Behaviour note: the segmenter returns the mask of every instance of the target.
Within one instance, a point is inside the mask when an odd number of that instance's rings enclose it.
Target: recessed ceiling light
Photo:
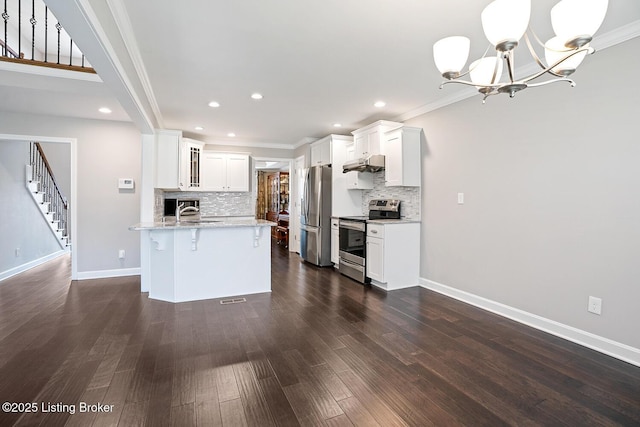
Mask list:
[[[263,95],[259,93],[253,93],[251,96],[252,99],[259,100],[263,98]]]
[[[200,131],[204,130],[205,129],[201,126],[197,126],[196,125],[195,130]]]
[[[220,107],[220,104],[219,103],[215,101],[210,101],[208,105],[211,107],[215,108]]]
[[[385,106],[387,104],[383,101],[378,101],[374,103],[374,106],[378,108],[381,108]]]
[[[334,127],[338,128],[343,126],[339,123],[334,123],[333,126]]]
[[[106,107],[100,107],[98,111],[104,114],[108,114],[112,113],[112,110]]]
[[[236,135],[235,133],[231,132],[226,135],[229,137],[235,137]]]

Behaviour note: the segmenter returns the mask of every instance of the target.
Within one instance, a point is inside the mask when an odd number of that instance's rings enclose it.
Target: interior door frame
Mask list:
[[[256,162],[260,161],[277,162],[288,163],[289,183],[289,193],[290,197],[289,208],[290,217],[289,221],[289,237],[291,237],[292,221],[291,208],[292,204],[291,205],[293,187],[292,186],[293,159],[289,158],[278,158],[258,156],[252,156],[252,167],[253,171],[252,184],[252,188],[254,188],[256,199],[258,194],[257,185],[257,171],[260,170],[255,167]],[[289,251],[293,252],[290,238],[289,247]]]
[[[28,142],[35,141],[40,142],[63,143],[70,144],[70,168],[71,188],[70,201],[71,207],[70,211],[71,219],[71,280],[78,280],[77,261],[77,239],[78,235],[77,230],[77,225],[78,221],[77,214],[77,138],[52,137],[28,135],[0,134],[0,142],[11,141],[23,141]]]

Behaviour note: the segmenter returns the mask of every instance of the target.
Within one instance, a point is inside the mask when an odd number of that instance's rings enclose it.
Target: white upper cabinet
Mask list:
[[[422,128],[402,127],[385,133],[381,149],[385,157],[385,186],[413,186],[417,187],[421,185],[421,154],[420,145]]]
[[[182,132],[170,130],[156,130],[156,188],[179,190],[198,190],[200,186],[200,160],[203,143],[185,138],[182,138]]]
[[[249,156],[245,154],[219,153],[220,152],[203,151],[201,170],[202,181],[201,190],[206,191],[233,192],[244,192],[249,191]]]
[[[360,190],[369,189],[373,189],[373,173],[362,172],[352,171],[345,174],[346,188],[351,190],[355,189]],[[356,158],[356,148],[355,143],[350,143],[346,148],[346,160],[352,160]]]
[[[314,142],[311,145],[310,165],[313,166],[328,165],[332,164],[332,140],[331,135]]]
[[[359,129],[352,132],[354,136],[355,150],[355,158],[364,158],[376,154],[381,154],[381,146],[383,138],[385,132],[395,128],[401,127],[402,123],[381,120]]]

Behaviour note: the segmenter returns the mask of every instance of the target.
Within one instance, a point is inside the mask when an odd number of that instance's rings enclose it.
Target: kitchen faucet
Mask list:
[[[191,212],[191,211],[195,212],[199,212],[198,208],[194,206],[187,206],[186,208],[184,203],[180,203],[182,204],[177,205],[175,214],[176,218],[176,222],[180,222],[180,215],[186,212]]]

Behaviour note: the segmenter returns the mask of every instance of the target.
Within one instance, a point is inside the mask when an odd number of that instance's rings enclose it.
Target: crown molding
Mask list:
[[[276,149],[293,150],[295,147],[289,144],[279,143],[268,143],[270,142],[263,143],[248,141],[237,141],[219,140],[214,141],[202,141],[207,145],[230,146],[242,147],[257,148],[269,148]]]
[[[296,149],[304,145],[313,143],[314,142],[319,140],[321,138],[308,137],[304,137],[292,146],[289,147],[293,147],[291,148]]]
[[[122,0],[107,0],[107,4],[111,12],[119,32],[123,39],[126,48],[142,86],[146,97],[149,102],[157,123],[160,128],[164,128],[164,123],[161,111],[156,98],[134,34],[131,22]]]
[[[397,116],[394,120],[402,122],[439,109],[475,96],[479,96],[477,91],[470,87],[466,87],[445,96],[434,102],[430,103],[409,111],[401,115]],[[603,34],[594,38],[592,45],[596,50],[602,50],[619,44],[640,36],[640,19]],[[535,63],[528,63],[516,70],[516,74],[521,75],[528,75],[540,70]]]

